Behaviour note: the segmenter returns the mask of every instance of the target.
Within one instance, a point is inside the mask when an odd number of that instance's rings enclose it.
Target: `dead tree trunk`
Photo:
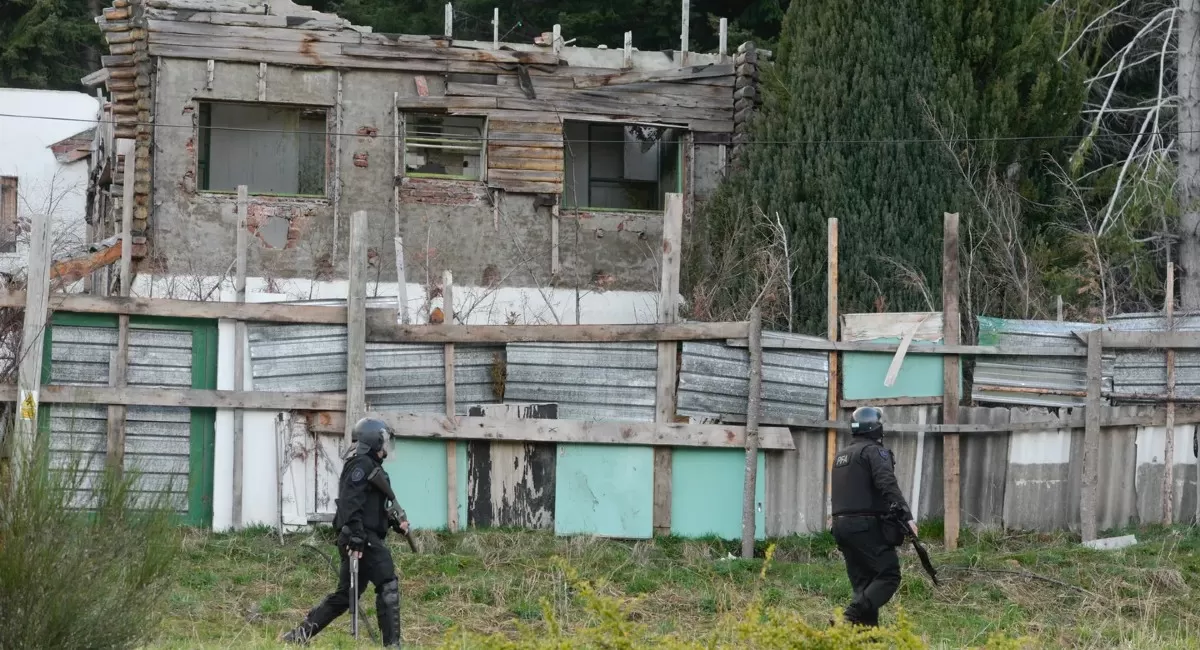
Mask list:
[[[1181,286],[1181,301],[1183,310],[1200,309],[1200,108],[1199,50],[1195,41],[1200,23],[1200,0],[1180,0],[1178,26],[1178,68],[1179,120],[1179,158],[1177,196],[1181,211],[1179,228],[1180,246],[1179,262],[1183,270]]]

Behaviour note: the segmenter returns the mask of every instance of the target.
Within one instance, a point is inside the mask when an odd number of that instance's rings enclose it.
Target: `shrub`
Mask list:
[[[87,466],[79,457],[55,452],[53,459],[42,441],[23,464],[18,485],[8,476],[0,477],[0,648],[127,648],[142,645],[157,634],[169,585],[165,579],[180,548],[180,534],[165,496],[136,492],[137,474]],[[92,498],[87,501],[78,490],[90,487]]]
[[[503,650],[571,650],[587,648],[602,648],[616,650],[710,650],[725,649],[778,650],[790,649],[821,650],[876,649],[916,650],[930,647],[915,633],[903,612],[898,612],[896,624],[892,627],[866,628],[840,623],[841,611],[832,612],[832,618],[838,622],[826,628],[818,628],[808,624],[799,613],[765,606],[762,592],[757,593],[754,603],[740,615],[724,617],[707,639],[685,640],[674,635],[657,633],[631,618],[628,601],[602,594],[559,557],[554,562],[564,574],[572,597],[579,599],[589,619],[581,625],[569,630],[560,624],[551,603],[543,599],[542,608],[545,628],[522,625],[515,639],[500,634],[482,635],[454,628],[448,632],[440,648],[444,650],[460,649]],[[1023,641],[994,636],[982,647],[988,650],[1018,650],[1024,647]],[[765,577],[774,553],[774,544],[768,550],[760,575]]]

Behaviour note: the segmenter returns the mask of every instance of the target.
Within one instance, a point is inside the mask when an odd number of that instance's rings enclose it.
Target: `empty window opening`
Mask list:
[[[571,208],[660,211],[664,208],[664,193],[680,191],[680,129],[657,126],[567,122],[564,126],[564,136],[566,140],[564,206]]]
[[[478,117],[408,114],[406,120],[404,156],[406,176],[477,180],[481,180],[485,137],[485,118]]]
[[[0,253],[16,252],[16,243],[19,230],[17,216],[18,194],[18,181],[16,177],[2,176],[0,180]]]
[[[216,192],[236,192],[239,185],[246,185],[251,194],[325,196],[328,151],[327,112],[324,108],[295,107],[229,103],[202,103],[199,108],[200,140],[198,151],[198,173],[200,190]]]

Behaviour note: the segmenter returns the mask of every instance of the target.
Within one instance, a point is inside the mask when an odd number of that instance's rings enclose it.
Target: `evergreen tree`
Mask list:
[[[7,0],[0,4],[0,86],[41,89],[82,90],[79,79],[99,68],[99,54],[105,42],[93,19],[101,10],[100,0]]]

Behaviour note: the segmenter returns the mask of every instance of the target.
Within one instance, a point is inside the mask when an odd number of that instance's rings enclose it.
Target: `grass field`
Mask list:
[[[415,557],[399,539],[389,538],[402,576],[404,647],[437,647],[455,624],[476,632],[516,633],[520,628],[544,626],[541,602],[547,599],[561,624],[568,628],[585,618],[551,559],[560,556],[603,593],[630,598],[630,619],[688,638],[703,638],[728,614],[740,614],[758,594],[768,605],[798,612],[811,624],[823,626],[851,594],[841,560],[829,535],[775,539],[775,558],[761,578],[762,560],[730,559],[738,545],[727,541],[666,538],[632,543],[589,538],[556,538],[550,533],[491,530],[454,534],[418,533],[423,553]],[[934,647],[956,648],[981,643],[993,632],[1029,637],[1037,647],[1118,648],[1200,648],[1200,619],[1192,593],[1200,586],[1200,530],[1186,528],[1135,530],[1139,544],[1123,551],[1097,552],[1081,548],[1066,536],[988,532],[965,535],[960,550],[948,553],[930,545],[943,585],[935,588],[909,549],[903,556],[905,575],[900,591],[882,616],[886,626],[901,607],[920,635]],[[275,639],[334,586],[335,576],[329,562],[304,545],[314,545],[327,557],[333,552],[326,530],[280,539],[267,529],[228,535],[190,533],[186,540],[170,602],[171,613],[154,648],[276,647]],[[345,616],[318,637],[315,647],[354,647]],[[374,592],[370,589],[361,601],[374,629]],[[922,530],[926,539],[940,539],[940,529]]]

